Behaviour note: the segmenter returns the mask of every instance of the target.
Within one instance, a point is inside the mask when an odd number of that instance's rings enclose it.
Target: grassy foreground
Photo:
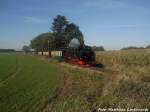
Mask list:
[[[26,111],[33,112],[40,111],[40,110],[45,104],[54,94],[54,92],[58,85],[60,81],[60,77],[58,77],[58,73],[56,69],[56,66],[43,61],[38,58],[32,56],[15,54],[0,54],[0,112],[28,112]]]
[[[131,109],[135,108],[140,109],[150,108],[150,50],[131,50],[129,51],[124,51],[102,52],[98,52],[96,56],[97,61],[103,64],[105,66],[102,68],[94,69],[84,68],[72,65],[62,62],[53,61],[47,62],[42,60],[38,57],[25,55],[7,54],[0,54],[0,66],[3,68],[0,68],[0,112],[51,112],[95,112],[100,108],[116,108]],[[59,89],[55,90],[57,86]]]
[[[98,108],[103,108],[107,109],[110,108],[131,109],[130,111],[135,108],[136,109],[150,109],[150,50],[131,50],[127,51],[123,51],[103,52],[98,52],[96,57],[97,61],[103,64],[105,68],[100,68],[96,70],[92,70],[87,68],[82,68],[64,63],[61,63],[60,71],[63,71],[65,75],[63,87],[57,98],[52,102],[47,105],[43,112],[97,112]],[[65,69],[65,71],[62,70]]]
[[[115,86],[114,89],[105,96],[102,97],[102,106],[107,107],[112,107],[131,108],[149,108],[150,110],[150,49],[141,49],[137,50],[132,50],[104,52],[97,52],[96,57],[97,60],[102,63],[106,67],[117,72],[117,76],[114,80],[118,81],[118,85]],[[105,103],[103,102],[104,100],[105,102]]]

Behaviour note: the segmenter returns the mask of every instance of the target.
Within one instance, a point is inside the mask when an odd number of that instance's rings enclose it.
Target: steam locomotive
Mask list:
[[[76,38],[72,39],[67,49],[66,47],[63,51],[62,49],[62,57],[64,60],[64,61],[75,64],[79,65],[88,66],[92,66],[96,65],[95,57],[95,53],[90,46],[82,45],[80,43],[78,40],[79,39],[74,39]]]
[[[64,60],[66,62],[78,65],[85,66],[97,66],[97,64],[95,60],[95,53],[90,46],[87,46],[83,44],[80,44],[79,40],[75,38],[73,38],[70,42],[68,46],[66,47],[68,48],[62,48],[62,50],[58,51],[53,51],[51,52],[51,56],[54,57],[59,60],[60,58],[60,60]],[[49,54],[49,52],[38,52],[39,56],[40,55],[48,56]]]

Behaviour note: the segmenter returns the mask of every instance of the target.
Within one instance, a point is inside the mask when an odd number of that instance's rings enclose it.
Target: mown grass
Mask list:
[[[1,61],[0,68],[0,78],[1,76],[4,80],[0,82],[0,112],[27,112],[27,111],[31,112],[40,111],[40,110],[51,97],[53,97],[55,90],[57,87],[60,81],[60,77],[58,75],[59,73],[56,66],[43,61],[36,57],[26,55],[14,54],[0,54],[0,63]],[[3,77],[7,77],[7,79],[4,79]],[[17,68],[14,67],[18,66],[17,67]],[[15,68],[15,73],[14,71]]]
[[[15,55],[6,54],[5,52],[5,54],[1,54],[0,57],[0,82],[4,80],[8,77],[10,77],[8,76],[12,74],[16,71],[17,65],[17,57],[16,59]]]

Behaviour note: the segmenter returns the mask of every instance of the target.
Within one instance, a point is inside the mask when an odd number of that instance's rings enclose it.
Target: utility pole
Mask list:
[[[50,45],[50,41],[48,39],[48,52],[50,58],[51,56],[51,52]]]

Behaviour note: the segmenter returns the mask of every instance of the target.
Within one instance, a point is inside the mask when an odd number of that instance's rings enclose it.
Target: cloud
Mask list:
[[[53,10],[51,8],[43,7],[29,7],[25,8],[23,8],[20,10],[24,12],[25,11],[48,11]]]
[[[123,25],[113,25],[108,27],[122,28],[126,28],[139,27],[149,27],[150,25],[150,24],[127,24]]]
[[[87,1],[83,3],[83,7],[90,8],[99,8],[108,9],[121,8],[126,7],[128,6],[124,3],[120,1],[116,0],[93,0],[91,1]]]
[[[118,25],[105,25],[100,27],[107,28],[130,28],[143,27],[150,27],[150,24],[122,24]]]
[[[27,17],[23,17],[24,21],[24,22],[31,23],[47,23],[48,21],[48,20],[34,17],[30,17],[26,16]]]

